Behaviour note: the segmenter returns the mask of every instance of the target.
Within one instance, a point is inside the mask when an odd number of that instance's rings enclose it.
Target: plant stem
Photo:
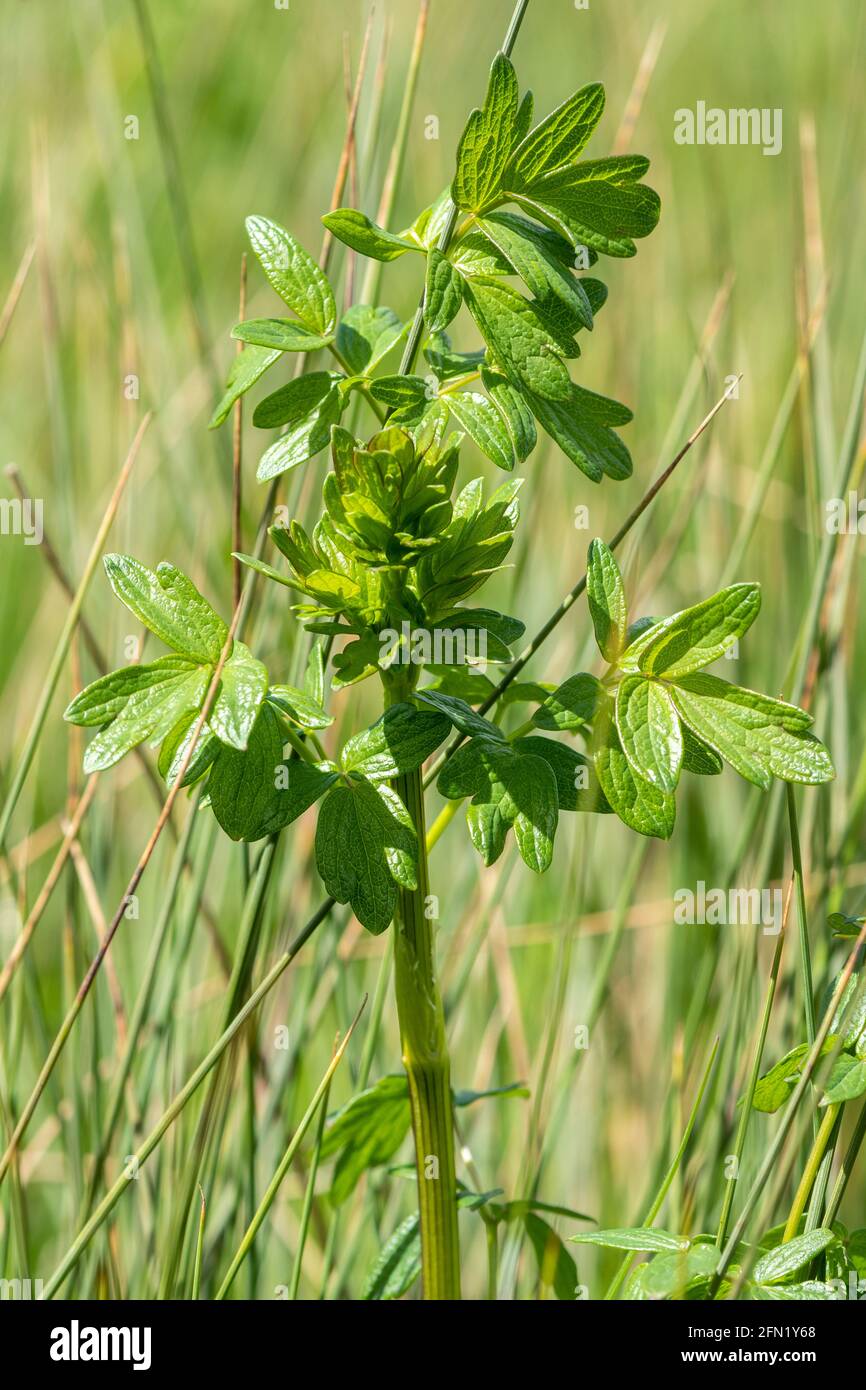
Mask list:
[[[833,1133],[840,1107],[839,1103],[829,1105],[817,1133],[788,1217],[783,1237],[783,1244],[791,1240],[798,1232],[799,1224],[828,1143]]]
[[[485,1228],[487,1247],[488,1275],[487,1296],[488,1301],[497,1301],[498,1277],[498,1226],[495,1221],[485,1220]]]
[[[409,1086],[416,1162],[421,1237],[423,1298],[454,1301],[460,1298],[459,1246],[450,1069],[445,1030],[444,1011],[437,983],[433,924],[429,912],[429,876],[425,829],[423,778],[420,768],[396,778],[392,785],[407,809],[416,831],[418,854],[416,890],[400,888],[394,924],[395,982],[403,1061]],[[405,679],[386,688],[386,703],[391,703],[407,693]]]
[[[803,869],[794,789],[791,783],[786,783],[786,790],[793,866],[798,912],[798,920],[801,961],[801,970],[807,1042],[811,1045],[814,1041],[816,1024],[815,1019],[813,984]]]
[[[200,1186],[200,1211],[191,1296],[191,1301],[198,1301],[200,1292],[201,1275],[206,1214],[206,1202],[203,1190]]]
[[[417,887],[413,890],[400,888],[394,926],[396,996],[403,1058],[409,1086],[416,1160],[422,1255],[422,1284],[424,1299],[460,1300],[459,1245],[450,1068],[445,1031],[444,1011],[437,983],[433,931],[428,911],[429,879],[424,810],[424,781],[420,768],[396,778],[392,785],[407,809],[416,831],[418,852]],[[424,296],[422,292],[398,372],[407,375],[412,369],[424,330]],[[517,0],[501,51],[510,56],[530,0]],[[394,679],[386,685],[386,704],[406,697],[415,681]],[[460,215],[453,202],[437,246],[445,253]]]

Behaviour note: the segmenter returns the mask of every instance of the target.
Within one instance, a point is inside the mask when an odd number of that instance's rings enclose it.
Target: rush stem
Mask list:
[[[783,1236],[783,1243],[787,1243],[797,1235],[800,1221],[821,1163],[822,1158],[832,1135],[840,1108],[840,1104],[831,1104],[827,1108],[822,1122],[816,1136],[790,1211]]]

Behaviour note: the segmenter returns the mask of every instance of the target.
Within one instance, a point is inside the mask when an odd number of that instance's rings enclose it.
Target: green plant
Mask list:
[[[535,705],[526,721],[509,731],[480,713],[491,686],[454,652],[505,664],[524,627],[518,618],[466,604],[504,564],[518,520],[518,479],[485,494],[482,478],[455,492],[461,435],[445,433],[451,418],[496,466],[510,472],[530,458],[540,427],[592,482],[628,478],[633,463],[616,430],[631,418],[628,409],[573,382],[568,367],[607,296],[603,283],[581,273],[604,255],[627,258],[658,221],[659,197],[641,182],[648,161],[631,155],[584,162],[579,158],[602,112],[603,89],[587,86],[532,128],[532,98],[519,96],[514,68],[504,52],[493,63],[485,104],[466,123],[452,186],[397,236],[350,208],[325,216],[327,229],[355,251],[383,262],[414,253],[425,258],[423,307],[409,325],[383,305],[352,306],[340,318],[329,279],[289,233],[265,217],[248,219],[249,238],[269,281],[295,317],[244,321],[233,332],[244,344],[212,422],[221,425],[237,400],[288,353],[329,352],[334,366],[296,375],[257,405],[253,424],[280,431],[258,463],[259,480],[272,480],[330,447],[333,468],[324,481],[322,514],[310,535],[298,521],[270,528],[282,569],[242,554],[245,565],[299,595],[292,611],[314,638],[302,687],[272,682],[269,673],[179,569],[163,562],[154,572],[129,556],[107,556],[107,576],[117,596],[173,654],[102,677],[71,702],[66,719],[99,729],[84,755],[87,772],[108,768],[141,742],[160,745],[159,768],[169,786],[197,786],[227,835],[247,843],[278,834],[317,802],[316,860],[326,890],[374,934],[394,926],[397,1003],[416,1157],[424,1296],[454,1299],[460,1292],[457,1210],[475,1200],[488,1223],[505,1220],[488,1198],[460,1191],[455,1174],[451,1079],[433,936],[436,908],[428,871],[422,764],[456,731],[436,785],[449,802],[466,800],[470,837],[487,865],[496,861],[512,828],[521,857],[535,873],[550,867],[560,812],[613,812],[639,834],[669,838],[680,773],[718,774],[723,758],[752,783],[827,781],[833,769],[803,710],[702,673],[749,628],[760,606],[757,585],[738,584],[668,619],[629,624],[622,580],[612,553],[600,540],[590,546],[586,593],[604,671],[577,674],[552,691],[536,684],[513,688],[511,705]],[[383,715],[328,752],[326,694],[374,677],[382,683]],[[484,341],[476,352],[457,351],[445,332],[464,306]],[[363,408],[375,419],[371,436],[352,423]],[[389,374],[383,364],[402,342],[400,371]],[[530,1238],[546,1251],[547,1236],[530,1224]],[[419,350],[430,371],[415,371]]]

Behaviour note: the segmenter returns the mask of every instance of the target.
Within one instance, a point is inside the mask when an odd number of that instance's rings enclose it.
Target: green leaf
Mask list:
[[[236,401],[252,387],[264,373],[281,356],[281,350],[277,349],[268,350],[258,347],[250,347],[235,356],[229,374],[224,395],[216,407],[209,423],[209,428],[214,429],[223,424]]]
[[[246,227],[253,248],[271,285],[304,324],[315,333],[327,336],[333,333],[337,318],[334,296],[327,278],[313,259],[285,229],[265,217],[251,216],[246,219]]]
[[[200,718],[200,712],[192,709],[179,721],[162,742],[158,762],[158,770],[169,788],[173,786],[179,774]],[[182,788],[192,785],[204,775],[220,752],[222,745],[205,723],[199,735],[195,751],[190,760],[181,783]]]
[[[790,782],[816,784],[831,780],[835,774],[828,750],[804,728],[809,716],[793,707],[728,683],[717,677],[701,672],[680,679],[669,688],[678,713],[695,734],[729,763],[742,777],[765,790],[769,788],[773,777]]]
[[[481,1091],[465,1090],[453,1091],[453,1104],[459,1108],[465,1108],[482,1099],[505,1097],[528,1098],[531,1093],[528,1087],[524,1083],[517,1082],[504,1086]]]
[[[593,1222],[594,1218],[586,1214],[564,1206],[552,1204],[534,1199],[518,1199],[502,1204],[502,1219],[507,1221],[524,1216],[528,1212],[544,1212],[573,1219]]]
[[[543,174],[554,170],[575,160],[586,145],[602,114],[605,102],[604,88],[599,83],[583,87],[541,121],[514,149],[504,177],[505,184],[511,190],[519,190]]]
[[[394,374],[377,378],[371,384],[371,393],[374,398],[393,408],[418,405],[427,399],[427,384],[422,377]]]
[[[236,641],[231,656],[223,667],[219,690],[209,717],[211,731],[224,743],[241,750],[246,748],[250,734],[268,687],[268,673],[266,667],[254,657],[244,644]]]
[[[753,1108],[763,1113],[775,1113],[788,1098],[800,1076],[803,1062],[810,1050],[808,1044],[800,1044],[789,1052],[766,1073],[760,1077],[756,1085],[753,1100]]]
[[[409,251],[418,251],[416,244],[407,238],[393,234],[373,222],[363,212],[350,208],[338,208],[322,216],[322,223],[336,238],[364,256],[384,262],[392,261]]]
[[[412,704],[401,702],[390,707],[374,725],[349,739],[342,750],[341,763],[345,771],[362,773],[376,782],[415,770],[429,757],[448,735],[450,727],[448,718],[434,709],[419,710]]]
[[[351,1195],[364,1172],[373,1167],[387,1163],[400,1147],[408,1132],[412,1120],[406,1075],[390,1075],[382,1078],[373,1085],[355,1095],[329,1119],[321,1144],[320,1157],[323,1162],[338,1154],[329,1196],[333,1206],[339,1206]]]
[[[294,756],[284,759],[278,771],[282,775],[276,798],[272,801],[267,820],[267,833],[271,834],[286,827],[301,815],[326,793],[339,779],[339,774],[331,764],[313,764]]]
[[[440,382],[475,373],[479,370],[485,359],[485,349],[469,353],[458,353],[453,350],[449,336],[445,333],[431,335],[424,349],[424,356]]]
[[[531,735],[516,740],[511,746],[518,752],[531,754],[543,758],[551,768],[556,778],[559,811],[609,813],[611,808],[601,790],[594,767],[589,759],[569,746],[551,739]]]
[[[512,438],[502,417],[491,401],[481,394],[473,391],[449,393],[446,398],[448,407],[463,428],[480,450],[499,467],[506,471],[513,471],[517,459]]]
[[[305,691],[286,685],[271,686],[266,697],[274,704],[294,723],[304,729],[320,729],[328,727],[334,722],[333,716],[328,714],[320,702]],[[321,650],[317,643],[312,650]]]
[[[751,583],[741,583],[730,586],[703,602],[663,620],[645,631],[622,655],[619,664],[625,670],[642,672],[675,680],[693,673],[717,660],[753,623],[760,609],[761,597],[759,585]]]
[[[828,924],[834,937],[842,939],[855,939],[859,937],[866,918],[862,917],[853,917],[840,912],[834,912],[828,918]]]
[[[116,717],[93,738],[87,748],[83,762],[86,775],[111,767],[133,748],[144,741],[159,743],[188,711],[200,709],[210,681],[210,668],[190,665],[185,672],[132,693]]]
[[[407,1293],[420,1275],[422,1266],[420,1227],[420,1218],[417,1212],[405,1219],[384,1245],[368,1273],[361,1296],[364,1301],[385,1301],[397,1299]]]
[[[818,1228],[777,1247],[757,1261],[752,1272],[753,1280],[758,1284],[774,1284],[807,1265],[836,1239],[834,1232],[827,1228]]]
[[[343,650],[332,655],[333,675],[330,685],[334,691],[368,678],[378,670],[378,660],[381,643],[377,634],[369,634],[348,643]]]
[[[438,615],[435,621],[435,628],[440,629],[462,630],[467,632],[484,631],[505,649],[509,648],[525,633],[525,626],[520,620],[492,609],[482,608],[458,608],[451,612]]]
[[[246,567],[255,571],[285,587],[296,589],[298,586],[294,580],[257,557],[240,552],[232,552],[232,557],[237,559]]]
[[[714,1272],[718,1259],[718,1252],[712,1244],[696,1243],[686,1251],[658,1254],[648,1263],[643,1280],[644,1293],[652,1298],[668,1298],[685,1292],[699,1280],[703,1280]]]
[[[495,688],[492,681],[472,666],[453,666],[430,664],[425,666],[425,671],[432,679],[430,685],[423,687],[419,693],[434,692],[446,694],[460,699],[471,706],[482,703],[493,693]]]
[[[456,316],[463,302],[463,280],[460,274],[438,248],[434,247],[428,252],[425,285],[424,308],[424,320],[429,332],[433,333],[443,331]]]
[[[329,444],[331,427],[339,422],[342,410],[342,398],[335,383],[338,379],[333,373],[319,372],[295,379],[259,404],[254,414],[254,424],[263,427],[285,424],[288,428],[262,456],[257,471],[258,481],[266,481],[306,461]]]
[[[832,1285],[820,1281],[810,1280],[798,1283],[773,1285],[754,1284],[750,1282],[746,1285],[748,1299],[756,1301],[834,1301],[844,1296]]]
[[[376,935],[387,929],[393,917],[397,899],[397,877],[404,887],[418,888],[414,873],[415,851],[415,832],[408,814],[397,796],[386,787],[376,787],[357,773],[351,773],[348,782],[331,788],[320,809],[316,835],[316,862],[326,889],[338,902],[349,903],[360,923]]]
[[[554,838],[557,826],[559,802],[555,775],[547,760],[522,753],[505,770],[506,797],[518,810],[513,822],[515,835],[520,855],[529,868],[539,874],[545,872],[552,862]]]
[[[587,596],[597,644],[602,655],[609,663],[614,664],[626,645],[628,626],[627,604],[621,575],[613,553],[603,540],[596,538],[590,543],[587,567]]]
[[[572,385],[560,348],[553,335],[539,317],[533,305],[513,288],[491,279],[478,278],[464,284],[464,296],[482,335],[509,376],[526,389],[545,401],[564,402],[570,400]]]
[[[139,620],[168,646],[199,663],[217,662],[227,636],[226,626],[190,581],[171,565],[161,564],[155,573],[128,555],[107,554],[103,561],[110,584],[116,595]]]
[[[269,705],[263,704],[248,737],[246,751],[224,745],[213,765],[207,785],[212,810],[222,829],[234,840],[254,841],[269,833],[274,821],[275,805],[278,799],[276,777],[283,760],[282,735],[277,715]]]
[[[810,1050],[809,1045],[804,1043],[792,1049],[758,1080],[753,1097],[753,1108],[764,1113],[775,1113],[788,1098],[800,1077],[802,1065]],[[820,1054],[825,1055],[835,1047],[839,1040],[832,1032],[825,1041]]]
[[[852,1232],[848,1239],[847,1246],[847,1252],[849,1261],[860,1277],[866,1277],[866,1229],[859,1229]]]
[[[339,775],[332,765],[312,765],[283,749],[283,727],[273,707],[265,701],[253,726],[245,752],[217,742],[218,751],[207,786],[213,812],[225,832],[234,840],[254,841],[279,831],[296,819],[337,782]]]
[[[483,366],[482,371],[482,382],[506,426],[517,462],[524,462],[536,447],[537,433],[533,416],[520,391],[516,390],[505,377]]]
[[[506,214],[492,214],[480,222],[481,228],[508,260],[534,297],[543,303],[552,299],[558,301],[567,311],[566,321],[572,333],[579,327],[592,328],[593,318],[590,302],[581,283],[547,246],[543,239],[527,235],[519,220]]]
[[[253,422],[256,427],[266,429],[288,426],[291,431],[307,419],[327,399],[339,380],[338,374],[327,371],[319,371],[294,378],[260,401],[254,412]],[[330,429],[326,443],[330,440]]]
[[[503,709],[512,704],[519,704],[543,702],[556,689],[552,682],[516,681],[509,685],[499,698]]]
[[[683,741],[683,756],[682,765],[684,770],[699,775],[719,775],[723,768],[723,761],[716,752],[696,736],[686,724],[680,724]]]
[[[408,332],[408,323],[404,324],[390,308],[354,305],[346,311],[337,329],[336,346],[341,357],[352,371],[359,374],[372,371]]]
[[[851,1048],[859,1058],[866,1058],[866,990],[863,986],[863,977],[860,971],[854,971],[844,988],[831,1025],[831,1033],[841,1035],[845,1048]],[[844,971],[839,971],[827,988],[823,1006],[826,1010]]]
[[[569,678],[550,695],[533,715],[533,723],[536,727],[552,731],[576,731],[590,726],[604,696],[604,688],[596,677],[588,673],[580,673]]]
[[[686,1252],[691,1244],[687,1239],[659,1229],[637,1228],[612,1228],[594,1232],[582,1233],[569,1237],[569,1242],[609,1247],[625,1251],[654,1252]]]
[[[481,276],[498,276],[516,274],[512,265],[486,233],[480,229],[479,224],[473,221],[466,230],[455,236],[448,248],[448,258],[455,269],[466,279],[472,279]]]
[[[518,118],[519,103],[518,84],[514,67],[508,58],[500,52],[492,63],[484,107],[471,113],[458,145],[455,176],[451,189],[451,197],[459,208],[477,212],[494,200],[501,186],[501,178],[513,145]]]
[[[615,710],[616,723],[621,746],[635,775],[667,792],[673,792],[678,784],[683,754],[683,742],[680,724],[669,691],[658,682],[649,680],[642,676],[626,676],[617,687]]]
[[[311,352],[324,347],[333,341],[333,335],[316,334],[297,321],[283,318],[267,318],[245,321],[232,328],[232,337],[245,343],[282,352]]]
[[[537,421],[563,452],[594,482],[599,482],[605,474],[618,482],[631,476],[633,467],[629,451],[611,426],[629,423],[632,412],[618,403],[572,384],[564,401],[547,400],[530,392],[528,400]]]
[[[477,736],[454,754],[443,767],[436,785],[444,796],[454,800],[470,795],[474,798],[467,810],[467,821],[473,843],[487,865],[491,865],[501,854],[508,829],[513,826],[519,851],[527,866],[537,873],[544,872],[551,864],[559,807],[556,776],[547,761],[535,755],[516,751],[502,740]]]
[[[593,753],[596,772],[604,794],[613,810],[626,825],[642,834],[668,840],[673,832],[676,811],[673,793],[651,783],[635,773],[624,753],[613,720],[606,718],[602,722],[605,727],[596,731],[593,741]]]
[[[573,1259],[566,1249],[561,1239],[549,1224],[533,1212],[527,1212],[523,1218],[525,1229],[537,1259],[540,1281],[544,1286],[552,1288],[556,1298],[565,1301],[575,1301],[577,1286],[577,1269]]]
[[[426,251],[438,243],[451,214],[452,205],[450,188],[446,187],[431,205],[424,209],[409,229],[405,230],[402,234],[413,241],[416,245]]]
[[[196,651],[202,654],[197,658],[216,664],[228,639],[228,628],[187,576],[173,565],[167,562],[160,562],[156,571],[157,580],[164,593],[177,604],[185,620],[194,633]]]
[[[415,692],[414,699],[420,701],[443,714],[459,732],[470,737],[478,735],[500,741],[504,741],[504,735],[498,727],[475,711],[465,700],[437,691],[424,689]],[[469,793],[458,793],[462,795]]]
[[[616,257],[629,257],[637,253],[633,238],[642,238],[653,231],[659,219],[660,200],[656,192],[639,181],[650,165],[643,156],[625,155],[584,162],[542,175],[513,195],[518,205],[543,220],[552,222],[577,242],[604,254]]]
[[[132,695],[164,682],[189,674],[195,667],[188,659],[178,656],[166,656],[146,664],[136,664],[117,670],[99,678],[84,689],[71,701],[63,716],[66,721],[79,726],[97,726],[107,723],[119,714]]]
[[[304,684],[305,692],[316,705],[323,708],[325,696],[325,660],[323,644],[317,641],[312,644],[305,669]]]
[[[859,1059],[843,1052],[837,1059],[825,1084],[825,1092],[821,1101],[822,1105],[842,1103],[857,1099],[866,1092],[866,1059]]]

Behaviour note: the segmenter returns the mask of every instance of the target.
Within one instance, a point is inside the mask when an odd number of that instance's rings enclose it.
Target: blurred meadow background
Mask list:
[[[648,155],[663,215],[634,259],[604,263],[611,298],[576,370],[576,380],[629,404],[633,478],[595,488],[545,437],[531,458],[513,561],[484,596],[536,630],[582,574],[590,537],[610,536],[737,375],[743,379],[619,552],[634,614],[674,612],[737,578],[763,583],[763,613],[723,676],[780,694],[804,671],[818,730],[835,757],[836,783],[796,793],[816,997],[846,958],[825,924],[830,911],[860,915],[866,903],[863,536],[835,537],[828,573],[825,512],[863,404],[857,389],[866,275],[856,230],[865,221],[866,11],[855,1],[668,0],[652,7],[634,0],[532,0],[513,59],[541,114],[587,81],[603,81],[608,104],[589,157],[630,149]],[[113,0],[0,1],[7,74],[0,90],[0,441],[1,496],[43,499],[43,544],[0,535],[0,776],[7,795],[65,622],[92,545],[137,427],[153,411],[104,548],[181,565],[224,616],[231,612],[231,426],[209,434],[207,422],[233,357],[246,214],[272,216],[318,256],[368,27],[368,0]],[[729,772],[683,785],[672,842],[642,841],[611,816],[562,820],[552,871],[536,879],[509,849],[485,872],[457,817],[431,856],[441,910],[438,944],[456,1088],[481,1091],[523,1081],[530,1094],[482,1100],[458,1112],[465,1184],[568,1206],[612,1227],[640,1222],[677,1150],[716,1038],[719,1051],[692,1134],[658,1219],[671,1231],[715,1231],[776,940],[755,927],[675,924],[677,889],[789,886],[792,853],[783,788],[764,795]],[[181,797],[35,1113],[0,1196],[0,1276],[48,1280],[92,1207],[220,1035],[245,887],[258,853],[230,843]],[[204,1120],[201,1088],[168,1130],[62,1288],[67,1297],[190,1296],[200,1196],[184,1206],[192,1152],[206,1201],[200,1293],[210,1297],[362,997],[371,999],[331,1087],[329,1109],[400,1066],[386,935],[373,939],[339,908],[309,938],[239,1037]],[[4,1146],[159,813],[162,792],[137,757],[103,774],[58,872],[49,879],[83,789],[82,734],[60,718],[77,687],[129,659],[132,624],[97,566],[7,835],[0,873],[0,970],[29,918],[38,920],[0,1002],[0,1126]],[[414,1206],[409,1139],[337,1208],[327,1199],[334,1165],[322,1159],[305,1217],[315,1127],[307,1134],[231,1295],[272,1300],[292,1290],[302,1228],[299,1297],[358,1297],[378,1249]],[[507,26],[512,0],[431,0],[388,227],[399,231],[450,182],[457,140]],[[377,0],[366,46],[344,202],[376,216],[396,139],[420,13],[417,0]],[[313,815],[283,833],[240,1001],[294,939],[324,895],[312,867]],[[674,112],[697,104],[782,109],[782,151],[675,144]],[[280,680],[300,678],[308,645],[279,589],[259,585],[251,620],[252,646]],[[804,1038],[796,904],[791,910],[765,1051],[767,1065]],[[526,673],[553,682],[593,662],[587,607],[580,600]],[[156,934],[165,932],[101,1179],[88,1191],[121,1057]],[[499,1297],[551,1296],[521,1224],[501,1236]],[[243,548],[251,550],[266,496],[254,473],[266,440],[245,411],[243,431]],[[486,1227],[469,1211],[461,1215],[465,1297],[486,1296]],[[278,501],[305,520],[317,514],[323,457],[282,478]],[[418,261],[383,267],[380,297],[406,319],[419,299]],[[360,298],[366,267],[335,246],[329,273],[344,306]],[[780,1116],[753,1115],[740,1174],[744,1192]],[[579,1283],[600,1298],[620,1256],[580,1250]],[[785,1218],[796,1181],[780,1170],[758,1209],[766,1227]],[[838,1216],[850,1226],[865,1226],[863,1166],[849,1180]],[[246,316],[274,313],[275,298],[251,259]],[[352,691],[333,696],[327,747],[337,747]],[[467,442],[462,478],[497,471]],[[795,1174],[810,1136],[805,1113],[790,1137]],[[478,345],[466,317],[454,327],[459,347]],[[563,1238],[589,1226],[555,1216]],[[373,719],[373,682],[358,689]],[[857,1115],[844,1116],[842,1154]]]

